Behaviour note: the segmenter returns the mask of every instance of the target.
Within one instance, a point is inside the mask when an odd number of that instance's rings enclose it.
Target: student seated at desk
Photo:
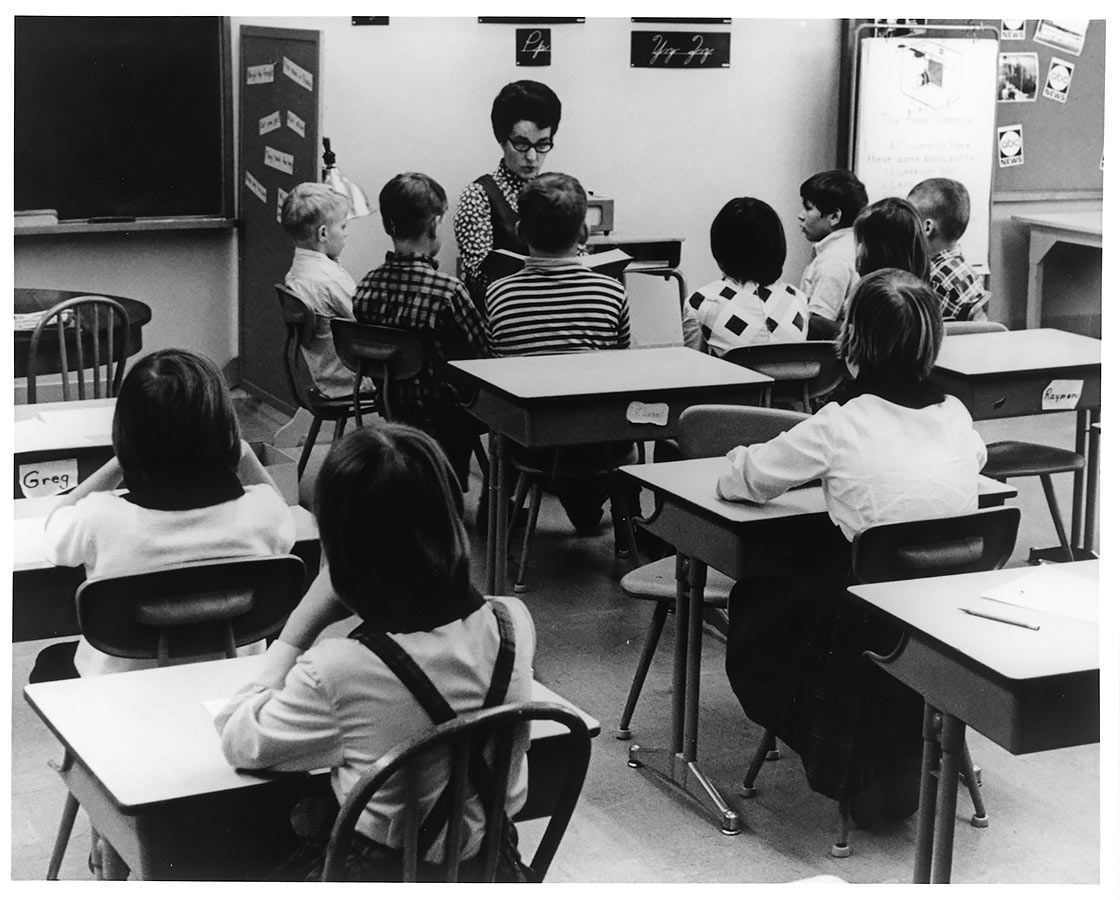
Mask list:
[[[114,458],[63,497],[44,523],[46,556],[56,566],[84,566],[87,579],[121,575],[197,561],[233,557],[276,555],[289,552],[295,540],[295,526],[284,499],[248,444],[241,440],[237,416],[222,376],[210,360],[188,351],[174,349],[155,352],[138,361],[123,380],[115,406],[113,429]],[[29,680],[35,682],[156,667],[157,659],[130,659],[106,655],[83,639],[49,646],[39,654]],[[89,866],[97,876],[127,877],[127,868],[106,841],[93,831]],[[262,652],[263,641],[241,651]],[[122,494],[114,493],[123,481],[129,490]]]
[[[970,198],[966,187],[958,181],[946,178],[931,178],[923,181],[913,187],[907,198],[916,208],[922,220],[931,253],[930,281],[940,302],[943,317],[947,320],[986,320],[985,301],[987,295],[982,282],[965,259],[958,242],[966,230],[970,216]]]
[[[301,183],[285,199],[281,211],[281,224],[295,246],[293,262],[284,280],[285,285],[302,299],[316,316],[314,333],[309,342],[301,348],[315,387],[327,398],[350,397],[354,384],[354,374],[336,355],[329,319],[336,317],[353,319],[352,300],[356,287],[353,276],[337,261],[346,244],[349,201],[326,185],[317,183]]]
[[[786,571],[736,585],[731,594],[726,666],[729,680],[748,717],[774,732],[800,754],[811,789],[837,799],[854,796],[850,812],[857,825],[867,826],[879,815],[902,819],[916,810],[921,738],[922,702],[919,696],[863,659],[863,650],[890,651],[898,640],[895,628],[869,618],[849,599],[851,539],[869,527],[888,523],[965,514],[978,509],[977,480],[988,453],[963,404],[927,381],[941,346],[943,330],[938,304],[929,286],[910,273],[888,268],[862,278],[852,297],[838,347],[855,377],[849,401],[831,404],[768,443],[733,449],[716,489],[724,499],[764,503],[805,482],[821,478],[831,525],[817,530],[776,563]]]
[[[414,677],[399,678],[394,656],[413,662],[455,713],[481,709],[488,696],[496,704],[531,700],[535,629],[526,607],[513,597],[488,602],[470,585],[468,541],[456,477],[435,439],[407,425],[390,424],[352,432],[331,448],[316,484],[315,507],[326,565],[268,653],[259,679],[232,698],[216,719],[224,754],[233,766],[298,771],[330,766],[335,794],[341,802],[365,770],[397,743],[418,737],[434,725]],[[359,821],[346,865],[351,880],[400,880],[402,786],[379,792]],[[527,795],[527,727],[515,741],[510,788],[504,808],[510,817],[521,808]],[[463,880],[469,880],[482,837],[483,813],[477,796],[470,803],[470,828],[461,852]],[[419,789],[423,817],[448,782],[447,760],[434,760]],[[326,639],[296,657],[325,623],[353,613],[363,621],[348,637]],[[445,829],[436,828],[437,838],[424,858],[433,863],[442,858]]]
[[[769,205],[752,197],[741,197],[730,200],[715,217],[710,230],[711,252],[723,275],[721,279],[701,288],[690,296],[683,310],[682,329],[686,346],[720,356],[737,347],[757,344],[802,341],[806,339],[808,324],[808,300],[800,290],[779,280],[786,257],[786,241],[781,220]]]
[[[930,270],[930,253],[920,215],[910,202],[897,197],[888,197],[866,206],[855,219],[852,229],[856,245],[856,266],[858,274],[862,277],[883,269],[897,269],[907,272],[928,283]]]
[[[432,178],[421,173],[401,173],[389,181],[380,192],[379,207],[385,231],[393,240],[394,249],[387,254],[385,263],[369,272],[358,286],[354,300],[354,314],[360,322],[414,331],[421,336],[425,349],[424,369],[414,379],[393,382],[388,386],[390,406],[397,420],[416,426],[437,438],[465,487],[471,453],[483,426],[460,406],[446,373],[446,360],[476,358],[485,354],[485,340],[482,318],[461,280],[438,270],[435,258],[441,247],[439,229],[448,204],[444,189]]]
[[[578,258],[578,245],[587,239],[587,196],[580,182],[568,174],[545,173],[528,182],[520,193],[518,232],[531,251],[523,269],[491,284],[486,293],[486,331],[490,352],[496,357],[629,348],[630,339],[629,307],[624,286],[614,278],[590,269]],[[598,529],[609,488],[606,479],[578,478],[556,484],[555,492],[578,534],[592,534]],[[564,448],[561,467],[569,471],[582,469],[599,470],[628,462],[634,451],[631,443]],[[531,457],[548,470],[550,451],[532,453]],[[630,514],[639,515],[636,489],[630,494]],[[516,451],[528,460],[528,451]]]

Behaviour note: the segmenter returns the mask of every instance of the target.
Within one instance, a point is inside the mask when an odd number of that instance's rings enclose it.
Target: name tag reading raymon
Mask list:
[[[78,465],[76,459],[51,460],[21,464],[18,470],[20,488],[24,497],[33,498],[54,496],[72,488],[78,483]]]
[[[660,426],[667,426],[669,416],[669,407],[667,403],[646,403],[639,401],[632,401],[627,408],[626,415],[627,421],[633,424],[648,424]]]
[[[1080,400],[1084,382],[1080,379],[1055,379],[1044,388],[1041,400],[1041,407],[1042,411],[1076,409]]]

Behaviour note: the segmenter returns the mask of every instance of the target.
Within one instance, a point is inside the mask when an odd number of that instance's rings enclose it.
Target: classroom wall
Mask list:
[[[616,200],[616,234],[684,237],[682,267],[691,285],[700,285],[718,274],[709,254],[707,232],[714,213],[732,196],[752,194],[772,203],[785,223],[789,248],[785,277],[796,282],[808,258],[808,246],[797,228],[798,186],[808,174],[833,165],[837,138],[840,31],[838,20],[733,20],[730,69],[698,71],[630,69],[628,18],[589,19],[583,25],[553,25],[553,65],[529,70],[513,65],[514,27],[478,24],[475,18],[393,18],[389,26],[351,26],[349,17],[235,17],[231,19],[235,74],[241,23],[322,31],[323,135],[331,138],[342,171],[362,185],[373,200],[389,177],[403,170],[424,170],[441,181],[454,205],[465,184],[496,166],[501,153],[489,127],[489,109],[495,93],[507,81],[533,77],[555,88],[565,107],[549,167],[576,175],[591,190]],[[14,284],[101,291],[137,297],[153,305],[153,321],[145,331],[145,347],[191,346],[226,364],[236,355],[236,233],[180,232],[18,238],[15,245]],[[357,278],[381,261],[389,245],[377,215],[354,222],[342,262]],[[675,287],[649,279],[634,288],[636,302],[653,293],[675,303]],[[445,270],[453,271],[456,252],[449,214],[440,261]]]

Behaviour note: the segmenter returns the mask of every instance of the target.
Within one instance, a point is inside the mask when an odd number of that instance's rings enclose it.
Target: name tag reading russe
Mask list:
[[[78,483],[78,465],[76,459],[68,459],[43,461],[19,465],[18,473],[20,488],[24,497],[32,498],[53,496],[69,489]]]
[[[1041,400],[1041,407],[1043,411],[1054,410],[1073,409],[1077,408],[1083,389],[1083,380],[1077,379],[1055,379],[1044,388]]]
[[[639,401],[632,401],[627,408],[626,415],[627,421],[633,424],[649,424],[663,426],[668,425],[669,407],[667,403],[646,403]]]

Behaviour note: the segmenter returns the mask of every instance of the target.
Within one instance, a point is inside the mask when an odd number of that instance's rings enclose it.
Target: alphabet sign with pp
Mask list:
[[[551,62],[552,41],[550,28],[518,28],[516,32],[515,62],[519,66],[549,66]]]

